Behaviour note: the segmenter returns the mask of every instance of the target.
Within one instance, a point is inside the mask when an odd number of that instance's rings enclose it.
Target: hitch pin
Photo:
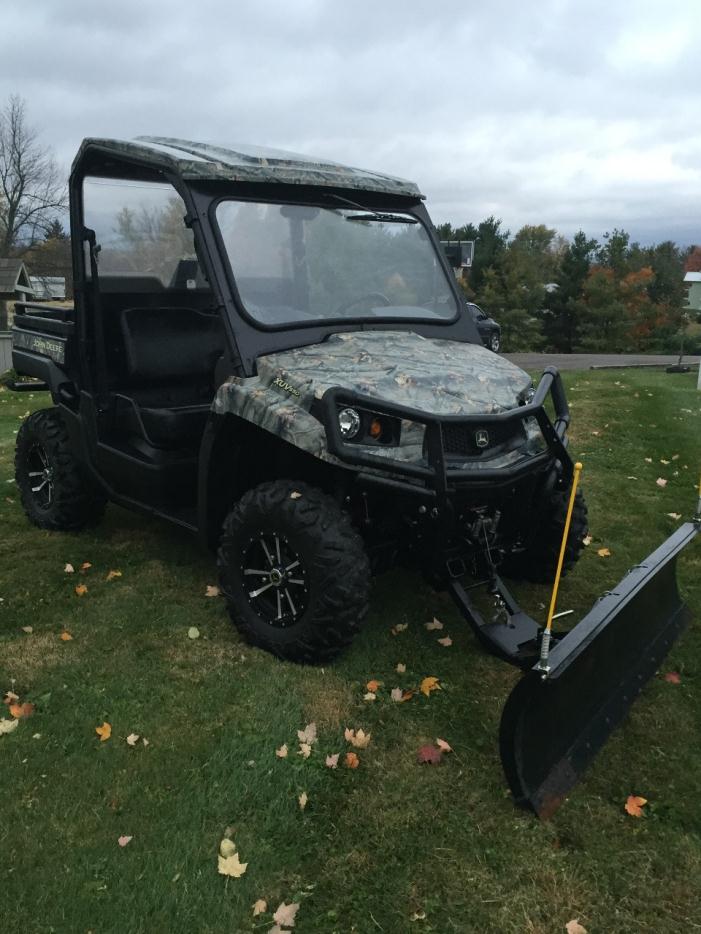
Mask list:
[[[571,522],[576,494],[583,465],[580,461],[574,464],[574,472],[567,512],[551,598],[546,625],[542,635],[539,660],[535,668],[541,672],[544,680],[551,668],[548,663],[552,633],[552,625],[555,614],[558,590],[562,571]]]

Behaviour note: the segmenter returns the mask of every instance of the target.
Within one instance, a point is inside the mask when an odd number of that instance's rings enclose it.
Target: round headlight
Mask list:
[[[360,416],[356,410],[351,408],[344,408],[338,414],[338,419],[341,435],[346,439],[353,439],[359,432],[361,423]]]

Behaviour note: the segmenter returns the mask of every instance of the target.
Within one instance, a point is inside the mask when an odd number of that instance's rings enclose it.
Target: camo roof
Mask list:
[[[414,183],[383,174],[342,165],[331,161],[285,151],[252,146],[247,144],[224,146],[165,137],[141,136],[129,141],[111,139],[89,138],[84,140],[74,162],[74,169],[88,150],[130,158],[159,171],[168,171],[179,175],[186,180],[216,180],[305,185],[362,190],[422,198],[421,192]]]

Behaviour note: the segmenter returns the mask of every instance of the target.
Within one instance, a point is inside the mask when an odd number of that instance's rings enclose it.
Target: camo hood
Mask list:
[[[524,371],[481,346],[448,340],[428,339],[412,332],[373,331],[335,334],[322,343],[294,349],[258,358],[258,375],[250,378],[232,377],[219,388],[212,407],[216,414],[235,414],[323,460],[339,463],[328,451],[324,426],[312,412],[314,405],[330,387],[339,387],[434,414],[484,414],[500,412],[517,406],[520,394],[530,386],[530,379]],[[401,446],[367,450],[375,456],[417,463],[422,460],[423,427],[403,420]],[[485,466],[500,467],[502,462],[497,458],[485,462]],[[503,463],[511,462],[524,452],[513,451]]]
[[[299,401],[306,409],[313,398],[320,398],[329,387],[337,386],[432,414],[452,415],[500,412],[518,405],[518,395],[530,385],[530,378],[524,371],[480,345],[445,340],[429,339],[412,332],[373,331],[335,334],[322,343],[266,356],[258,359],[258,377],[263,384],[279,387],[281,381],[286,384],[288,393],[299,393]]]

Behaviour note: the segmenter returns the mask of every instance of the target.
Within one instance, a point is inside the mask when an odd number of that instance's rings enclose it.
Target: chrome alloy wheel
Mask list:
[[[49,461],[48,456],[43,446],[37,443],[30,450],[27,461],[28,469],[27,475],[30,479],[30,488],[37,505],[42,509],[46,510],[52,505],[54,496],[54,471]]]
[[[301,559],[284,536],[274,533],[266,533],[250,539],[245,551],[241,569],[249,603],[256,613],[270,625],[276,627],[285,627],[297,622],[306,609],[309,596],[307,574]]]

